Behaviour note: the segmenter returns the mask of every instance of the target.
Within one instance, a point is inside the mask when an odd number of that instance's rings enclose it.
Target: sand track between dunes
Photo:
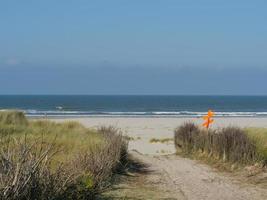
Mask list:
[[[146,174],[144,179],[139,187],[155,187],[153,191],[157,192],[158,196],[151,196],[151,199],[180,199],[197,200],[201,199],[210,200],[223,199],[248,200],[257,199],[262,200],[267,199],[267,189],[262,188],[254,185],[242,183],[228,176],[224,176],[208,166],[201,164],[196,161],[174,155],[159,155],[155,156],[149,155],[143,155],[132,150],[131,155],[133,156],[141,162],[147,165],[147,170],[150,171]]]

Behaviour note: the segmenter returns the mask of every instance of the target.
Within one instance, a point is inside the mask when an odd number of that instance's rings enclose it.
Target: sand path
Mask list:
[[[182,200],[186,199],[191,200],[220,200],[224,199],[247,200],[257,199],[262,200],[267,199],[267,190],[262,188],[256,187],[253,185],[245,184],[230,177],[217,172],[207,165],[201,164],[196,161],[173,155],[159,155],[155,156],[149,155],[143,155],[136,152],[132,152],[133,156],[148,166],[148,172],[145,176],[145,182],[144,180],[143,185],[153,186],[159,196],[155,196],[151,199],[177,199]]]

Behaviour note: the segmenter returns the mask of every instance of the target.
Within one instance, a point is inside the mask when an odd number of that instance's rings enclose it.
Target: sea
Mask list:
[[[217,117],[267,117],[267,96],[202,96],[192,95],[188,96],[182,95],[0,95],[0,110],[13,109],[22,110],[28,117],[41,117],[45,116],[50,117],[198,117],[202,116],[210,109],[214,111]]]

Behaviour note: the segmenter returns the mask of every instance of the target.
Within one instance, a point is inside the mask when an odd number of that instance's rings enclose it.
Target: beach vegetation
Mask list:
[[[128,136],[124,136],[126,140],[130,141],[134,141],[136,139],[134,137]]]
[[[181,152],[188,155],[200,155],[200,156],[215,160],[232,163],[236,163],[244,165],[251,164],[260,163],[265,166],[267,161],[266,146],[267,139],[266,135],[267,131],[258,130],[261,134],[256,133],[254,129],[244,129],[236,127],[228,127],[217,129],[204,129],[199,127],[191,122],[187,122],[175,129],[174,139],[177,152]]]
[[[12,124],[27,125],[28,122],[23,112],[19,111],[12,110],[8,111],[1,111],[0,114],[0,125],[8,125]]]
[[[27,120],[22,112],[11,111],[13,112],[0,112],[0,199],[16,199],[20,200],[35,199],[93,199],[107,189],[111,184],[114,175],[122,170],[127,162],[127,153],[128,143],[123,136],[119,129],[112,127],[102,127],[96,130],[89,129],[76,122],[68,122],[58,123],[47,120]]]
[[[152,143],[168,143],[173,141],[173,138],[159,138],[161,139],[155,138],[151,138],[149,142]]]
[[[251,140],[255,143],[258,154],[260,157],[260,159],[265,161],[265,165],[267,165],[267,128],[246,128],[245,130]]]

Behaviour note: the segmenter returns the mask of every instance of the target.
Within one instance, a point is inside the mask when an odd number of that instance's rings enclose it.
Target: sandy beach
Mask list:
[[[129,145],[129,150],[135,150],[143,154],[158,155],[167,154],[171,154],[175,152],[173,142],[161,143],[159,142],[155,143],[151,143],[150,140],[154,138],[156,139],[173,138],[173,133],[175,128],[180,125],[187,121],[191,121],[197,124],[201,125],[203,122],[202,118],[137,118],[133,118],[129,117],[125,118],[119,117],[90,117],[86,118],[64,118],[54,119],[52,120],[60,122],[65,121],[78,121],[87,127],[92,128],[96,128],[102,126],[114,126],[121,129],[123,133],[131,138]],[[231,118],[227,117],[225,118],[215,118],[215,123],[211,126],[216,127],[222,127],[230,125],[234,126],[245,127],[267,127],[267,118],[244,117],[244,118],[235,117]]]

